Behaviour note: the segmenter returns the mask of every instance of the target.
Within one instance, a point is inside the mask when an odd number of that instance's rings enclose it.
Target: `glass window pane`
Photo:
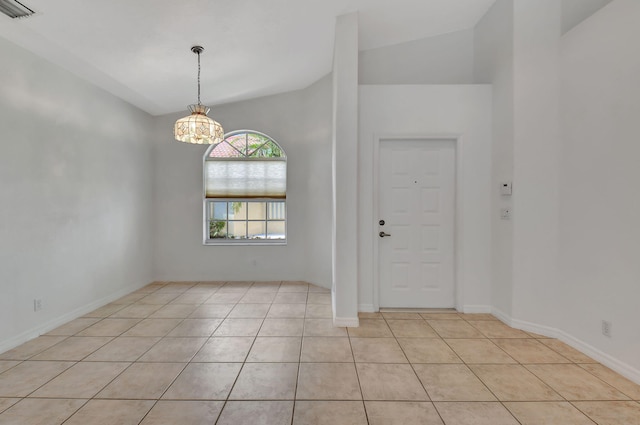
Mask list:
[[[248,220],[266,220],[266,202],[248,202]]]
[[[226,221],[220,220],[210,220],[209,225],[209,239],[217,239],[226,238],[227,231],[226,226]]]
[[[209,217],[216,220],[226,220],[227,216],[227,202],[211,202],[207,205],[209,205]]]
[[[246,202],[229,202],[228,213],[230,220],[245,220],[247,217],[247,207]]]
[[[285,230],[285,221],[268,221],[268,230],[267,239],[286,239]]]
[[[266,239],[265,230],[265,226],[266,228],[265,222],[248,222],[248,239]]]
[[[286,220],[286,213],[285,202],[269,202],[268,209],[268,219],[273,220]]]
[[[246,231],[246,221],[229,221],[228,226],[228,233],[227,231],[228,238],[237,239],[246,239],[247,236]]]

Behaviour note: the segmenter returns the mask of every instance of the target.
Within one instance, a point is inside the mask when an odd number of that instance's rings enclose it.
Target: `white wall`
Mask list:
[[[490,253],[491,233],[491,87],[487,85],[434,86],[394,85],[382,86],[364,85],[359,88],[360,97],[358,176],[359,185],[358,200],[359,244],[359,304],[362,311],[374,310],[374,289],[373,285],[375,268],[373,248],[377,241],[377,207],[374,203],[373,190],[373,154],[377,136],[428,135],[459,135],[460,162],[456,165],[461,169],[462,181],[457,184],[461,191],[462,205],[457,206],[461,215],[461,227],[455,230],[461,233],[462,240],[458,239],[462,257],[457,260],[462,266],[458,276],[459,308],[468,311],[491,311],[491,257]]]
[[[359,52],[359,84],[469,84],[474,82],[473,68],[474,48],[474,29],[469,29],[394,45]]]
[[[112,299],[151,281],[152,178],[150,134],[152,121],[149,115],[40,58],[0,38],[0,127],[2,134],[0,145],[0,196],[2,200],[0,232],[0,352]],[[43,301],[43,310],[34,313],[33,301],[37,298]]]
[[[613,0],[561,0],[562,16],[561,26],[562,34],[566,33]]]
[[[513,180],[513,141],[514,133],[513,112],[514,108],[513,41],[513,0],[497,0],[477,25],[475,29],[475,57],[474,70],[476,83],[492,83],[492,117],[493,123],[491,199],[492,203],[491,221],[492,225],[492,306],[509,317],[512,313],[513,255],[513,220],[501,220],[501,209],[506,208],[513,209],[512,197],[500,196],[500,183]]]
[[[560,282],[559,305],[567,314],[562,314],[562,330],[635,369],[626,373],[640,382],[640,311],[637,304],[640,299],[640,228],[638,221],[640,214],[640,146],[637,139],[640,132],[640,57],[637,53],[640,36],[640,2],[633,0],[616,0],[565,35],[561,45],[561,110],[563,137],[560,160],[560,230],[559,253]],[[601,335],[601,319],[613,323],[611,339]]]
[[[286,246],[202,246],[202,159],[206,146],[189,145],[175,142],[171,133],[176,119],[186,115],[188,111],[156,118],[154,153],[154,218],[154,277],[159,280],[302,280],[329,288],[331,281],[331,214],[331,78],[324,78],[307,89],[215,107],[209,115],[221,123],[226,132],[242,129],[249,129],[263,132],[274,138],[284,149],[288,157],[287,210],[288,242]]]
[[[357,12],[337,17],[336,24],[333,69],[333,94],[332,185],[333,200],[332,205],[333,226],[332,231],[332,255],[333,275],[332,296],[334,324],[338,326],[358,326],[358,269],[357,265],[358,251],[358,194],[360,189],[358,177],[358,17]]]

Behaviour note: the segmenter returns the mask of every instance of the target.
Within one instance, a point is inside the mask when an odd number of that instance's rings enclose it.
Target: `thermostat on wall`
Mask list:
[[[500,190],[501,195],[506,196],[511,196],[512,194],[512,184],[510,181],[506,181],[499,184],[501,185]]]

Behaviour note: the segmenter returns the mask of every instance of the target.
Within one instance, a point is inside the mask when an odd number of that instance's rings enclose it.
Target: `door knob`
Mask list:
[[[380,233],[379,231],[379,236],[382,238],[386,236],[389,237],[387,236],[391,236],[391,235],[382,231]]]

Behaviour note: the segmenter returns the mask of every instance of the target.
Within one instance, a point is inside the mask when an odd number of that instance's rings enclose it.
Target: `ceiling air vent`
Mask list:
[[[33,10],[16,0],[0,0],[0,12],[12,18],[22,18],[30,16],[35,13]]]

